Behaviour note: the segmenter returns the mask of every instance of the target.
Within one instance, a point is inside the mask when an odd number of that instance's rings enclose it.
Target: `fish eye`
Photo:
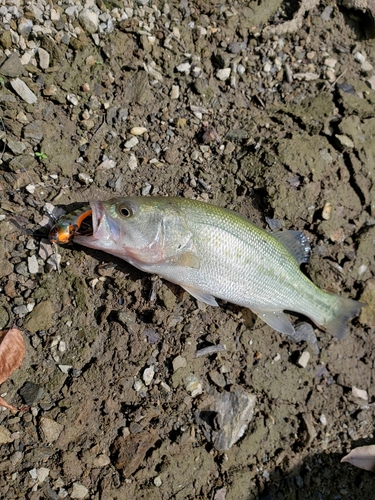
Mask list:
[[[124,218],[128,218],[134,215],[134,211],[132,207],[127,204],[122,203],[117,206],[117,212],[120,217]]]

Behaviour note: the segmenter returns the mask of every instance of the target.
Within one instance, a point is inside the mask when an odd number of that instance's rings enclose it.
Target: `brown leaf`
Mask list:
[[[25,355],[26,348],[22,332],[13,326],[12,329],[0,331],[0,384],[2,384],[12,373],[15,370],[21,365]],[[2,398],[0,398],[0,405],[12,410],[16,410],[16,408],[9,404]]]
[[[375,445],[365,446],[356,448],[350,451],[350,453],[343,458],[342,458],[341,462],[347,462],[359,468],[374,472],[375,472]]]

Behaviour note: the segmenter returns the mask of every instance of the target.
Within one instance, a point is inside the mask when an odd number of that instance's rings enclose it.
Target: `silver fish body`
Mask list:
[[[74,241],[84,246],[104,251],[127,261],[141,270],[157,274],[166,279],[181,286],[196,298],[213,306],[217,305],[215,297],[249,308],[277,331],[292,335],[295,329],[283,311],[293,311],[307,316],[318,325],[338,337],[344,337],[347,320],[358,313],[363,304],[320,290],[300,271],[300,264],[307,259],[309,248],[306,237],[300,231],[284,231],[273,234],[265,232],[237,213],[198,201],[171,197],[130,197],[111,199],[105,202],[92,202],[93,236],[75,236]]]

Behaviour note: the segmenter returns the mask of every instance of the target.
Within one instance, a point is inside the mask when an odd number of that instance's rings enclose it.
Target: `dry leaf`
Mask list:
[[[340,462],[347,462],[357,467],[370,471],[375,472],[375,445],[365,446],[356,448],[350,451],[350,453],[343,458]]]
[[[2,384],[12,373],[15,370],[21,365],[25,355],[26,348],[22,332],[13,326],[11,329],[0,331],[0,384]],[[2,398],[0,398],[0,405],[12,410],[16,410],[18,409],[9,404]]]

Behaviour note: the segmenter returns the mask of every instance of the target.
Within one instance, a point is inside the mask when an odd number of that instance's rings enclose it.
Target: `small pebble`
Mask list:
[[[77,483],[73,483],[73,486],[71,496],[72,499],[83,499],[88,495],[89,491],[85,486],[80,483],[76,482]]]
[[[130,138],[130,139],[125,142],[124,147],[127,149],[131,149],[136,146],[139,142],[138,138],[134,136]]]
[[[28,269],[30,274],[37,274],[39,271],[39,267],[36,255],[31,255],[33,256],[28,257]]]
[[[308,351],[304,351],[300,357],[299,358],[297,362],[298,365],[303,368],[307,368],[306,367],[308,363],[310,358],[310,354]]]
[[[179,368],[183,368],[187,366],[187,362],[185,358],[179,355],[173,360],[172,364],[174,372],[178,370]]]
[[[361,64],[361,69],[364,73],[368,73],[372,71],[373,70],[373,66],[367,61],[366,61]]]
[[[15,78],[10,81],[10,83],[13,89],[23,100],[29,104],[33,104],[37,102],[37,97],[30,89],[26,84],[24,81],[19,78]]]
[[[352,393],[354,397],[365,400],[366,402],[368,399],[368,394],[366,390],[360,389],[354,386],[352,386]]]
[[[161,476],[156,476],[153,481],[155,486],[158,487],[160,487],[162,485],[162,481],[160,477]]]
[[[71,103],[74,106],[78,105],[79,102],[77,96],[75,94],[69,93],[67,95],[67,101]]]
[[[332,204],[328,202],[324,205],[322,212],[322,218],[325,220],[330,220],[332,212]]]
[[[171,99],[178,99],[179,97],[179,86],[177,85],[173,85],[172,88],[170,95]]]
[[[37,478],[39,483],[43,483],[47,478],[49,476],[50,470],[50,469],[44,467],[40,467],[42,468],[37,469],[36,474],[37,472]]]
[[[178,72],[185,73],[189,73],[191,66],[191,65],[188,61],[177,66],[176,69]]]
[[[321,414],[319,419],[322,424],[324,427],[327,426],[327,420],[325,415],[323,414]]]
[[[83,184],[87,185],[93,182],[93,180],[90,176],[90,175],[84,172],[82,172],[78,174],[78,180]]]
[[[143,380],[146,386],[149,386],[151,383],[155,373],[155,369],[153,365],[151,365],[151,366],[145,369],[143,373]]]
[[[129,160],[128,165],[130,170],[133,171],[137,168],[138,164],[138,161],[135,155],[133,154],[131,154],[129,158]]]
[[[49,53],[44,49],[40,47],[38,48],[39,64],[42,69],[46,69],[49,67],[50,57]]]
[[[366,58],[366,56],[361,53],[359,51],[355,53],[354,56],[355,61],[361,64],[363,64],[365,62]]]
[[[224,81],[228,79],[231,73],[231,68],[223,68],[225,69],[221,69],[216,72],[216,76],[219,80]]]
[[[135,135],[133,136],[138,136],[142,135],[147,132],[147,129],[144,127],[134,127],[130,130],[130,134]]]

